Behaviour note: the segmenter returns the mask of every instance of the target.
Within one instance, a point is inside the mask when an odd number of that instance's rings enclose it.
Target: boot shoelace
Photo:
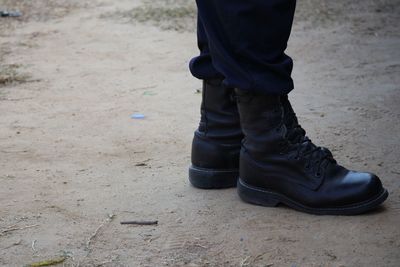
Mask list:
[[[294,158],[296,160],[303,158],[307,160],[305,167],[306,170],[310,169],[313,160],[317,165],[315,169],[315,177],[321,177],[324,171],[330,163],[334,163],[336,162],[333,157],[331,152],[326,148],[317,146],[306,136],[306,132],[297,121],[294,117],[296,113],[292,112],[289,115],[289,123],[286,136],[287,141],[288,141],[284,149],[285,150],[296,150]]]
[[[301,126],[298,122],[297,117],[292,108],[288,108],[287,114],[285,114],[287,117],[285,123],[286,126],[288,131],[287,137],[292,143],[296,143],[301,142],[302,139],[306,136],[306,132]]]
[[[295,159],[304,158],[308,160],[305,166],[306,170],[310,169],[313,160],[317,166],[315,169],[315,177],[321,177],[324,171],[328,166],[328,165],[332,163],[336,163],[331,152],[327,148],[316,146],[308,137],[304,136],[301,141],[295,144],[296,148],[296,152]]]
[[[282,127],[285,128],[284,133],[284,139],[287,139],[279,144],[283,147],[282,148],[281,153],[284,154],[290,150],[296,150],[295,154],[294,159],[298,160],[302,158],[306,159],[305,169],[308,170],[310,169],[313,161],[317,165],[314,175],[319,178],[323,175],[325,169],[332,163],[336,163],[331,152],[326,148],[317,146],[306,136],[306,132],[301,126],[298,122],[296,115],[291,108],[287,112],[287,120],[281,122],[281,124],[277,127],[276,131],[281,131]],[[279,112],[278,108],[275,112]]]
[[[296,154],[294,158],[297,160],[301,157],[308,159],[305,168],[308,170],[311,166],[313,159],[317,159],[314,161],[317,166],[315,176],[320,177],[323,173],[323,172],[330,163],[334,163],[336,162],[333,158],[332,154],[327,148],[317,146],[306,136],[306,132],[301,126],[298,122],[296,115],[292,109],[290,108],[287,114],[287,119],[286,123],[288,129],[286,137],[291,144],[296,144]]]

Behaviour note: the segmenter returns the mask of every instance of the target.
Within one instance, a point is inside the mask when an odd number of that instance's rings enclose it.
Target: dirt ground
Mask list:
[[[0,8],[18,9],[24,12],[22,18],[0,18],[0,266],[23,266],[30,263],[65,257],[64,266],[375,266],[400,266],[400,29],[400,0],[362,1],[299,0],[296,19],[288,50],[295,60],[294,77],[296,88],[290,95],[302,124],[316,143],[330,148],[341,163],[354,169],[371,171],[379,175],[391,194],[381,209],[365,215],[352,217],[307,215],[285,208],[265,208],[242,203],[233,189],[213,191],[198,190],[190,186],[187,179],[192,134],[198,123],[201,83],[189,75],[187,63],[197,52],[194,30],[195,9],[191,1],[94,0],[90,1],[44,0],[40,1],[0,0]],[[158,225],[148,226],[120,225],[124,220],[158,220]],[[132,113],[142,113],[146,117],[141,120],[130,119]]]

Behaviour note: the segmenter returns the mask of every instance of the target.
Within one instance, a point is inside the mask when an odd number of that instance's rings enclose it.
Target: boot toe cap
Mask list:
[[[380,179],[376,175],[369,173],[351,171],[340,180],[339,179],[337,186],[334,187],[338,197],[342,201],[333,201],[337,203],[339,202],[344,205],[350,205],[363,202],[368,201],[376,197],[381,194],[384,190]]]

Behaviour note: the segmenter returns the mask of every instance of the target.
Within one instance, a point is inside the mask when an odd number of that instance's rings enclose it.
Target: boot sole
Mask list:
[[[388,191],[385,189],[375,197],[365,201],[347,206],[335,208],[315,208],[306,206],[283,195],[282,194],[266,190],[248,185],[239,178],[237,184],[239,196],[243,201],[254,204],[269,207],[273,207],[277,206],[281,203],[296,210],[312,214],[321,215],[355,215],[367,212],[376,208],[388,198]]]
[[[189,168],[189,180],[192,185],[197,188],[206,189],[220,189],[227,188],[236,187],[239,174],[238,169],[227,170],[215,169],[211,169],[201,168],[191,165]]]

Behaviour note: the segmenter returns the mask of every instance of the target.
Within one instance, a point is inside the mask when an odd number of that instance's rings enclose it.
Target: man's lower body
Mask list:
[[[237,184],[240,197],[247,202],[267,206],[275,206],[282,203],[301,211],[318,214],[359,214],[375,208],[387,198],[388,193],[383,187],[378,177],[372,174],[350,171],[336,163],[330,151],[313,144],[299,124],[288,99],[287,95],[293,88],[291,73],[293,64],[291,58],[284,53],[290,33],[295,9],[295,0],[217,0],[198,0],[198,44],[201,54],[190,62],[190,70],[194,76],[203,80],[203,94],[200,124],[193,140],[192,151],[192,165],[189,170],[189,179],[194,186],[202,188],[226,188]]]

